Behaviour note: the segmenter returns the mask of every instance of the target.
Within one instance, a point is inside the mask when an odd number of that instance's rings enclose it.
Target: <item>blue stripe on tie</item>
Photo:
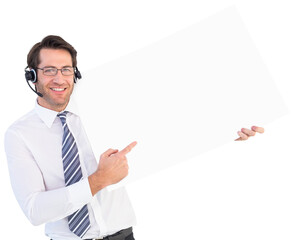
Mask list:
[[[77,211],[77,213],[72,214],[69,218],[69,225],[72,230],[73,230],[77,227],[79,223],[87,214],[88,212],[87,207],[86,205],[81,208],[81,209]]]
[[[72,148],[68,148],[72,150],[71,151],[66,153],[63,157],[63,162],[65,169],[66,169],[71,162],[72,160],[73,162],[74,158],[78,152],[77,147],[73,145],[72,144]],[[75,144],[74,142],[73,144]]]
[[[70,185],[76,182],[77,182],[82,179],[82,175],[81,171],[77,171],[79,172],[73,177],[67,181],[67,185]]]
[[[70,159],[70,161],[72,160],[77,153],[78,151],[77,147],[75,142],[71,143],[73,144],[68,148],[68,150],[67,154],[66,159]],[[64,158],[65,160],[65,155]]]
[[[71,175],[75,172],[78,167],[80,166],[78,161],[72,161],[72,163],[73,164],[69,165],[68,170],[64,172],[65,179],[69,179]]]
[[[69,133],[71,132],[69,131],[68,127],[64,127],[66,128],[63,128],[64,132],[64,136],[68,134]],[[66,126],[67,126],[67,125],[66,124]]]
[[[72,165],[73,164],[76,162],[79,162],[74,160],[78,157],[78,153],[77,153],[74,158],[72,162],[67,165],[69,166],[64,166],[65,170],[64,168],[64,173],[65,175],[69,173],[68,172],[70,171],[70,168]]]
[[[86,231],[88,227],[89,229],[89,221],[87,217],[85,217],[85,218],[82,222],[78,227],[75,232],[76,232],[77,235],[79,235],[83,236],[85,233],[85,229]]]
[[[65,183],[67,187],[68,186],[77,182],[81,180],[83,176],[82,177],[82,172],[79,157],[77,145],[74,138],[67,125],[66,120],[66,116],[67,112],[64,112],[57,115],[60,119],[62,124],[64,135],[63,133],[62,146],[62,157],[64,172]],[[91,226],[89,218],[87,205],[84,205],[82,208],[69,216],[68,215],[69,227],[73,233],[82,238]]]
[[[83,224],[84,227],[80,227],[83,229],[83,232],[80,233],[80,236],[83,237],[87,231],[88,231],[90,227],[90,223],[87,217],[87,222],[86,220]]]
[[[79,172],[81,172],[80,166],[73,172],[72,176],[71,176],[67,179],[65,179],[65,182],[67,186],[68,186],[78,181],[74,181],[74,179],[80,180],[82,178],[77,179],[79,178],[76,178],[77,174],[79,176],[83,175]]]
[[[79,159],[75,159],[78,158],[78,157],[79,156],[75,157],[78,153],[75,149],[72,156],[71,154],[71,157],[70,158],[66,158],[63,162],[64,168],[64,170],[68,168],[71,163],[72,165],[72,161],[78,161],[79,163]]]
[[[74,140],[71,145],[69,143],[69,145],[64,147],[63,150],[63,155],[62,153],[63,157],[63,161],[64,160],[72,149],[73,149],[74,151],[76,146],[74,146],[75,144]]]
[[[68,132],[66,136],[66,134],[64,131],[64,135],[62,147],[63,148],[67,141],[70,134]],[[71,139],[71,138],[70,137],[70,139]]]
[[[85,208],[83,206],[82,208],[75,212],[69,216],[68,217],[69,224],[71,227],[76,220],[77,220],[76,216]]]
[[[71,134],[70,132],[66,133],[64,131],[64,134],[67,134],[65,139],[63,139],[63,144],[62,148],[64,153],[66,152],[66,148],[67,150],[72,144],[74,140],[74,139]]]

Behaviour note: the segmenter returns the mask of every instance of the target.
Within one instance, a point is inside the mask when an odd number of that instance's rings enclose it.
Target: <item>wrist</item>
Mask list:
[[[109,185],[105,180],[105,178],[101,172],[101,171],[98,170],[91,175],[88,178],[89,183],[92,195],[94,196],[96,193],[104,188]]]

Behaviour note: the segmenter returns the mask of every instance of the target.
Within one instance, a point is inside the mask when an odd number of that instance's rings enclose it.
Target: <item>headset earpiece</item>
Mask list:
[[[74,79],[74,83],[78,82],[77,81],[77,79],[81,79],[82,77],[80,72],[76,66],[75,68]]]
[[[25,69],[25,78],[28,85],[34,93],[35,92],[39,97],[43,97],[43,95],[39,92],[37,92],[36,87],[35,85],[35,91],[32,87],[29,82],[30,80],[32,83],[36,83],[37,81],[37,75],[35,70],[33,69],[29,69],[28,65]]]
[[[37,81],[37,75],[35,70],[33,69],[29,69],[27,66],[25,69],[25,75],[26,81],[31,81],[32,83],[36,83]]]

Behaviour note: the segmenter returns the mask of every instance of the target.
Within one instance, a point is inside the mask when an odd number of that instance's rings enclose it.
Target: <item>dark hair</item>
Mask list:
[[[31,49],[27,56],[27,64],[29,68],[31,68],[36,69],[37,67],[40,63],[40,59],[39,57],[41,49],[62,49],[67,50],[71,55],[73,68],[77,66],[77,62],[76,55],[77,57],[77,52],[72,45],[71,45],[59,36],[51,35],[44,37],[44,39],[40,42],[35,44]]]

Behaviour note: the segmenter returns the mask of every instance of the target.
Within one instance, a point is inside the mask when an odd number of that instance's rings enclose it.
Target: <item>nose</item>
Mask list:
[[[64,81],[64,76],[62,75],[61,70],[58,69],[57,73],[54,77],[53,82],[58,84],[62,84],[65,80]]]

